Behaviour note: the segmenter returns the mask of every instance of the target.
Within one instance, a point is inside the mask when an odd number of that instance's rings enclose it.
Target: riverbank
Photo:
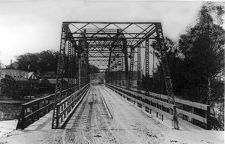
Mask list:
[[[15,130],[17,125],[18,121],[19,120],[15,119],[14,120],[0,121],[0,138],[9,133]]]
[[[5,100],[0,100],[0,121],[6,120],[10,120],[17,119],[19,116],[22,108],[22,104],[26,101],[15,100],[3,99]]]

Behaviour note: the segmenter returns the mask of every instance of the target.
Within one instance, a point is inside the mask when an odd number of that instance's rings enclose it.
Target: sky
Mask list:
[[[124,0],[120,1],[104,0],[50,0],[0,0],[0,60],[3,64],[8,65],[11,59],[15,61],[17,56],[26,53],[30,53],[39,52],[45,50],[59,50],[60,42],[61,25],[63,21],[158,21],[162,22],[164,34],[174,40],[177,40],[180,34],[185,33],[187,26],[193,25],[196,22],[197,14],[203,2],[184,1],[186,2],[172,1],[164,1],[130,0],[132,1]]]

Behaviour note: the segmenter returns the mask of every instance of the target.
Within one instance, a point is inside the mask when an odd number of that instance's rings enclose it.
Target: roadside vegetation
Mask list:
[[[166,52],[174,90],[176,96],[193,101],[202,103],[210,105],[211,109],[211,115],[212,129],[217,129],[224,130],[224,65],[225,35],[225,31],[222,27],[223,23],[223,17],[225,10],[223,5],[208,2],[204,4],[199,12],[195,25],[188,28],[185,34],[180,35],[179,41],[175,42],[169,38],[166,38],[165,43],[166,46],[164,50]],[[148,90],[160,93],[166,94],[165,86],[164,81],[162,74],[162,67],[160,61],[157,70],[153,75],[153,77],[143,77],[143,87]],[[160,59],[160,53],[156,43],[153,43],[152,46],[155,50],[156,57]],[[159,84],[162,87],[158,87]]]

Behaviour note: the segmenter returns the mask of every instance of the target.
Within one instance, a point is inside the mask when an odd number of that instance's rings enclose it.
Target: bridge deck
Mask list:
[[[65,142],[68,143],[75,143],[73,142],[83,143],[87,142],[92,143],[145,143],[152,142],[157,143],[161,141],[162,133],[159,131],[166,130],[170,130],[168,128],[157,121],[140,112],[137,108],[121,99],[121,97],[114,93],[109,89],[105,87],[97,86],[93,86],[90,90],[88,96],[84,99],[82,104],[78,108],[66,126],[66,130],[64,134]],[[153,138],[158,136],[158,139]]]
[[[74,143],[85,144],[89,143],[94,144],[102,143],[107,144],[113,144],[117,143],[128,144],[136,144],[143,143],[141,144],[154,143],[188,143],[186,144],[199,143],[203,144],[206,143],[224,143],[223,132],[200,130],[191,131],[183,130],[173,130],[153,117],[141,111],[141,109],[127,101],[110,89],[103,86],[91,86],[91,87],[86,96],[66,125],[64,129],[51,129],[51,118],[52,112],[46,115],[38,121],[37,121],[22,131],[15,131],[10,134],[7,137],[0,139],[0,142],[11,144],[17,143],[20,144],[60,144],[70,144]]]

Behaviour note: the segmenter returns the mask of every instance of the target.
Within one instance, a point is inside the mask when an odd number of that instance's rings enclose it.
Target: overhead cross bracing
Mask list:
[[[119,39],[118,35],[123,35],[126,40],[127,54],[128,58],[131,58],[134,51],[130,50],[138,47],[138,45],[143,45],[139,48],[144,48],[144,44],[143,42],[146,38],[151,39],[156,39],[157,36],[156,31],[156,25],[160,25],[160,23],[156,22],[101,22],[64,22],[63,24],[68,26],[70,30],[70,35],[72,39],[76,42],[83,38],[84,32],[85,34],[85,40],[87,41],[88,45],[88,49],[89,53],[88,54],[90,60],[88,61],[92,64],[95,64],[96,66],[100,65],[99,62],[93,61],[90,58],[96,58],[94,59],[103,58],[108,59],[110,54],[110,48],[115,47],[116,47],[121,44],[114,42]],[[112,49],[114,50],[111,50],[112,56],[115,56],[119,54],[117,53],[121,53],[121,49],[120,48],[117,52],[116,49]],[[104,63],[103,68],[107,69],[108,67],[109,66]],[[128,63],[130,63],[130,59],[128,59]],[[124,55],[120,55],[121,58]]]

